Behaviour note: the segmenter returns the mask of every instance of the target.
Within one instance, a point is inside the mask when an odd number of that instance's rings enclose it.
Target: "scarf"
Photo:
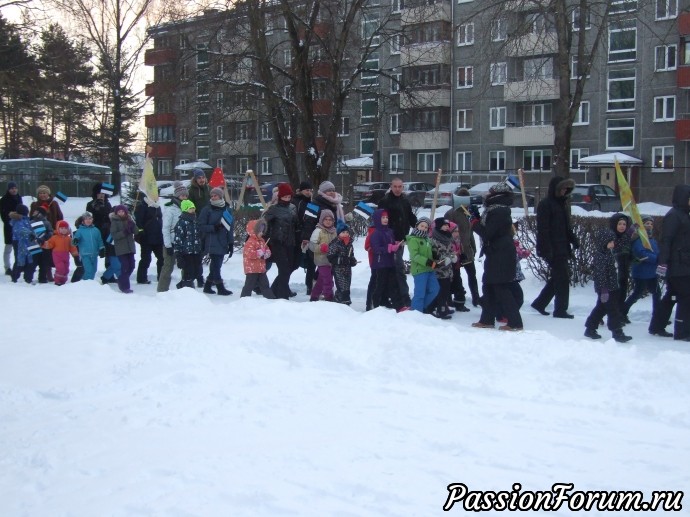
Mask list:
[[[317,223],[317,227],[329,233],[334,234],[335,234],[336,230],[336,228],[335,224],[328,228],[319,223],[318,225]]]
[[[337,220],[345,221],[344,211],[342,206],[342,202],[343,198],[341,194],[335,192],[335,197],[331,197],[319,191],[317,194],[320,198],[333,207],[335,214]]]
[[[486,220],[489,213],[491,211],[503,205],[497,204],[494,204],[486,206],[481,216],[481,223],[484,227],[486,224]]]
[[[439,229],[434,229],[432,236],[432,238],[441,244],[448,247],[451,243],[452,236],[451,236],[450,232],[446,232]]]
[[[428,237],[428,231],[426,231],[420,230],[416,228],[412,230],[410,234],[417,237],[422,238],[424,239]]]
[[[215,207],[219,207],[220,208],[225,207],[226,203],[226,201],[222,198],[218,199],[220,200],[210,200],[210,204]]]

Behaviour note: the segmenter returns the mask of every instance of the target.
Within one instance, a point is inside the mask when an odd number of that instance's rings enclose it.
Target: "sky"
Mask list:
[[[465,514],[472,497],[450,501],[449,484],[475,492],[502,491],[528,503],[527,491],[551,491],[554,484],[573,483],[572,491],[641,491],[647,503],[655,490],[686,491],[690,484],[690,347],[646,333],[652,305],[648,296],[633,306],[626,331],[634,340],[618,345],[602,327],[602,341],[583,338],[584,320],[596,301],[592,285],[571,289],[572,321],[540,316],[528,306],[542,286],[528,271],[525,282],[524,332],[511,333],[471,328],[480,315],[476,308],[445,321],[411,311],[399,314],[383,308],[363,311],[369,269],[362,263],[353,269],[353,306],[307,301],[301,270],[294,273],[291,286],[299,295],[290,301],[238,297],[244,280],[239,252],[222,267],[232,297],[204,295],[199,288],[156,293],[155,285],[133,285],[133,295],[120,294],[115,286],[86,281],[63,286],[15,284],[0,276],[4,302],[0,311],[0,495],[3,516],[403,516],[442,515],[446,503],[450,514]],[[84,210],[87,199],[70,198],[62,208],[71,223]],[[355,255],[366,262],[362,239],[356,240]],[[557,514],[575,514],[565,503]],[[677,515],[689,514],[686,503]],[[604,515],[595,507],[589,515]],[[155,265],[148,274],[155,281]]]

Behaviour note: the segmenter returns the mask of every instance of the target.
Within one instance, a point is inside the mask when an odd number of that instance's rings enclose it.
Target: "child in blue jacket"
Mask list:
[[[652,216],[643,216],[642,219],[652,249],[650,250],[644,247],[642,239],[634,239],[632,246],[632,254],[633,258],[632,275],[634,286],[633,291],[624,302],[624,312],[626,316],[634,303],[641,298],[645,291],[649,292],[652,296],[653,311],[655,309],[660,297],[660,292],[656,272],[659,250],[658,242],[652,237],[654,225],[654,221]]]
[[[99,256],[105,257],[105,248],[100,229],[93,225],[93,215],[87,211],[82,214],[81,219],[81,223],[73,235],[72,244],[78,247],[79,255],[84,269],[83,280],[94,280],[96,275]]]

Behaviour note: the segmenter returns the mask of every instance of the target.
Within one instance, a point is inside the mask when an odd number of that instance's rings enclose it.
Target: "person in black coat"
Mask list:
[[[507,324],[499,327],[499,330],[511,331],[522,330],[523,324],[518,305],[510,285],[515,279],[517,263],[517,255],[513,239],[513,226],[510,206],[513,200],[512,190],[504,183],[498,183],[491,188],[484,203],[485,209],[480,218],[477,206],[472,206],[472,229],[482,239],[482,248],[480,254],[486,257],[484,262],[482,312],[479,322],[473,323],[472,327],[485,328],[493,328],[499,311],[507,318]]]
[[[139,246],[140,244],[140,259],[137,271],[137,284],[150,284],[147,275],[148,269],[151,263],[151,254],[153,253],[157,260],[156,264],[157,268],[157,280],[159,276],[164,263],[163,246],[162,221],[162,211],[158,203],[153,201],[149,197],[144,196],[143,200],[138,203],[135,209],[134,215],[136,224],[140,231]]]
[[[9,214],[16,211],[17,206],[22,205],[22,198],[18,192],[18,186],[16,182],[10,181],[7,185],[7,190],[0,200],[0,213],[3,224],[4,236],[4,241],[5,245],[3,253],[3,259],[5,270],[5,274],[11,276],[12,272],[12,266],[10,262],[13,250],[12,241],[12,228],[10,224],[11,219]]]
[[[293,270],[299,269],[301,261],[306,271],[305,279],[306,289],[306,294],[310,296],[315,276],[316,268],[314,262],[313,252],[305,247],[305,251],[302,251],[302,232],[304,224],[304,219],[307,206],[311,201],[313,192],[312,185],[309,181],[304,181],[300,183],[297,193],[292,198],[291,203],[295,206],[297,214],[296,239],[295,246],[295,255],[293,261]]]
[[[570,219],[570,212],[567,200],[575,185],[572,179],[555,176],[550,181],[547,197],[540,201],[537,207],[537,255],[545,261],[549,268],[549,278],[539,295],[530,305],[542,315],[548,315],[546,308],[554,298],[554,309],[553,316],[557,318],[574,318],[567,311],[569,304],[569,275],[568,262],[572,255],[573,251],[579,247],[579,243],[574,233]]]
[[[658,262],[657,272],[659,276],[666,279],[669,296],[664,296],[658,305],[658,309],[653,316],[649,331],[662,329],[670,316],[673,303],[671,297],[675,296],[677,306],[674,324],[674,340],[690,341],[690,185],[677,185],[674,189],[671,208],[664,217]]]
[[[231,215],[224,199],[224,191],[217,187],[211,190],[209,203],[199,212],[198,223],[200,232],[203,237],[203,249],[202,254],[208,254],[210,260],[209,265],[209,273],[204,284],[204,293],[211,294],[216,294],[213,288],[214,284],[217,288],[217,295],[228,296],[234,293],[225,287],[221,274],[221,269],[225,255],[232,257],[234,249],[234,230],[232,226],[228,230],[222,222],[226,211]]]
[[[271,251],[271,259],[278,269],[278,273],[270,288],[277,298],[290,299],[289,279],[293,270],[292,263],[294,257],[295,235],[295,230],[297,222],[296,209],[290,202],[292,197],[292,187],[287,183],[281,183],[278,187],[278,202],[267,209],[263,217],[267,224],[267,242]]]

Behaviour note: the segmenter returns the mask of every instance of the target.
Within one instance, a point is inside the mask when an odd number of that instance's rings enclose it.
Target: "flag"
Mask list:
[[[145,193],[150,200],[157,203],[159,198],[158,191],[158,187],[153,170],[153,161],[149,153],[147,154],[144,165],[142,176],[139,183],[139,190]]]
[[[652,251],[652,248],[646,231],[629,185],[623,173],[617,160],[615,160],[615,166],[621,202],[624,211],[630,216],[632,220],[638,227],[638,234],[645,248]]]
[[[317,205],[313,203],[308,203],[306,208],[305,211],[305,216],[306,216],[318,219],[319,215],[320,207]]]
[[[61,192],[57,192],[55,196],[63,202],[66,202],[68,198],[65,194]]]
[[[518,177],[513,175],[508,175],[506,179],[505,180],[506,185],[512,190],[516,190],[515,189],[520,187],[520,181]]]
[[[46,231],[46,229],[45,225],[43,221],[35,221],[31,223],[32,230],[36,236],[38,236]]]
[[[232,214],[229,210],[226,209],[223,213],[223,215],[221,221],[220,221],[226,229],[228,231],[232,231],[234,222],[234,218]]]
[[[114,191],[114,185],[109,183],[102,183],[100,192],[106,195],[111,196],[113,195]]]
[[[370,206],[362,201],[361,201],[354,207],[353,211],[365,219],[369,219],[374,213],[374,208]]]
[[[27,247],[27,251],[32,255],[35,255],[43,252],[42,248],[37,244],[32,244]]]

